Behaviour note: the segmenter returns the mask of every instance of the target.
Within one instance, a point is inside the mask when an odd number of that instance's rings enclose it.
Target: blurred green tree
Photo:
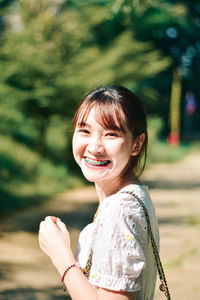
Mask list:
[[[5,90],[3,99],[4,103],[15,102],[16,111],[24,115],[28,124],[34,125],[37,133],[36,144],[38,150],[41,154],[44,153],[46,133],[51,116],[63,112],[63,102],[67,109],[66,116],[70,117],[72,104],[71,100],[77,92],[70,85],[68,70],[72,56],[80,51],[79,41],[84,33],[79,29],[80,16],[77,16],[76,12],[68,11],[63,15],[55,18],[55,12],[50,10],[51,6],[47,1],[19,1],[20,5],[15,14],[9,16],[11,30],[7,31],[3,39],[1,48],[2,58],[1,70],[3,87],[1,88],[1,92]],[[18,23],[13,22],[12,18],[16,18],[17,15]],[[79,89],[78,83],[76,89]]]

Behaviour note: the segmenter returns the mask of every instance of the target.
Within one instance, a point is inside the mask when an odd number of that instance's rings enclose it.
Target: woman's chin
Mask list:
[[[90,182],[95,183],[99,181],[103,180],[103,177],[102,179],[98,177],[100,176],[93,176],[86,174],[83,173],[84,176],[86,180]]]
[[[102,181],[108,180],[108,176],[105,175],[107,174],[91,174],[94,172],[85,172],[85,170],[82,170],[82,172],[84,176],[87,181],[95,183],[100,182],[104,182]]]

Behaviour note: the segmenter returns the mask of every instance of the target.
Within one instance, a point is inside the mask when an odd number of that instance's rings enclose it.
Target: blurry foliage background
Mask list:
[[[75,165],[71,152],[71,144],[72,130],[71,119],[82,96],[89,90],[103,84],[120,84],[129,88],[142,98],[148,115],[150,138],[149,163],[175,160],[183,156],[189,147],[184,143],[198,139],[200,130],[200,83],[200,5],[199,0],[184,1],[154,0],[73,0],[0,0],[0,207],[2,212],[38,203],[80,183],[80,173]],[[169,133],[169,118],[171,90],[173,83],[173,69],[179,73],[181,80],[181,145],[173,147],[166,143],[166,138]],[[186,96],[189,91],[193,96],[193,110],[186,112]]]

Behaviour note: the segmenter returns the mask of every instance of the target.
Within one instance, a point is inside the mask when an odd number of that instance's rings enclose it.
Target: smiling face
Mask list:
[[[77,163],[80,167],[86,179],[89,181],[97,183],[103,183],[107,184],[120,181],[121,174],[132,156],[134,144],[131,132],[124,125],[123,127],[119,124],[117,116],[113,113],[112,118],[112,124],[111,128],[108,128],[99,121],[99,108],[94,105],[85,118],[79,118],[76,124],[73,139],[73,154]],[[122,111],[120,112],[122,120],[125,117]]]
[[[123,185],[137,180],[144,168],[146,160],[148,133],[147,135],[146,117],[142,103],[136,95],[126,88],[119,86],[108,86],[94,89],[85,96],[79,106],[74,116],[73,121],[75,130],[73,140],[73,152],[76,161],[81,168],[85,176],[89,181],[98,182],[103,182],[107,186],[116,180],[119,184],[114,187],[118,188]],[[141,163],[143,157],[145,158]]]

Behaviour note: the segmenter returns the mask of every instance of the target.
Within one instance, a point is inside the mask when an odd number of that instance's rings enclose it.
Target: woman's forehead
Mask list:
[[[109,129],[120,130],[125,131],[126,124],[125,119],[124,113],[123,113],[122,109],[117,108],[119,109],[114,108],[96,105],[94,106],[83,109],[79,116],[78,121],[78,126],[82,126],[87,123],[91,120],[93,119],[103,127]]]

